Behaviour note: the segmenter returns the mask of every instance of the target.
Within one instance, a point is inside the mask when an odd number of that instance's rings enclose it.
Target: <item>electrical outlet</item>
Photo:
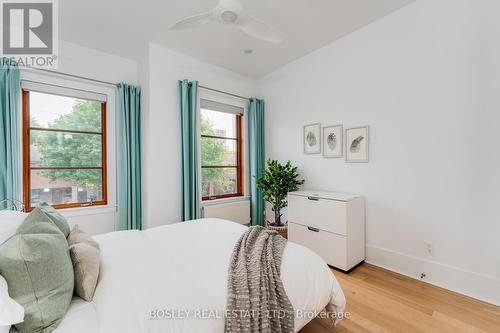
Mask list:
[[[427,255],[433,256],[434,254],[434,244],[429,242],[424,242],[424,250]]]

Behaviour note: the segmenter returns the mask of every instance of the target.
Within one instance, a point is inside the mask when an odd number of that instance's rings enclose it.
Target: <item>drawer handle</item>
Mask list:
[[[308,230],[315,232],[319,232],[319,229],[311,227],[308,227]]]
[[[319,201],[319,198],[318,197],[308,196],[308,198],[307,196],[308,200],[317,201]]]

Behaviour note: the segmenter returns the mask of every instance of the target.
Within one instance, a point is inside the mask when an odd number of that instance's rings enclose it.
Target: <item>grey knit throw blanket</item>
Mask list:
[[[287,241],[277,233],[260,226],[252,226],[240,238],[236,244],[232,255],[229,269],[228,286],[227,313],[225,321],[225,333],[239,332],[244,333],[283,333],[294,332],[294,311],[291,303],[287,296],[280,276],[282,255]]]

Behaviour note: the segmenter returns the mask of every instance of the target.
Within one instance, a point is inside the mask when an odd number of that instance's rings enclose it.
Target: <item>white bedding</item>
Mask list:
[[[220,332],[224,332],[224,321],[222,317],[226,304],[228,266],[234,245],[247,228],[235,223],[217,219],[203,219],[150,229],[143,231],[123,231],[100,235],[95,237],[101,248],[101,268],[99,281],[93,302],[87,303],[82,300],[75,298],[64,320],[55,332],[60,333],[98,332],[111,333]],[[311,251],[299,245],[288,242],[283,255],[281,276],[289,298],[295,310],[320,311],[328,305],[330,311],[344,311],[345,298],[340,286],[323,260]],[[304,316],[295,320],[296,332],[312,319]],[[156,316],[164,319],[151,319],[151,311],[156,311]],[[176,319],[166,319],[167,314],[176,315]]]

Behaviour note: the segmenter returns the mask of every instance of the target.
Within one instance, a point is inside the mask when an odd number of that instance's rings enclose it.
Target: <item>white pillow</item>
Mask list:
[[[22,212],[7,210],[0,210],[0,245],[3,243],[13,235],[14,235],[17,229],[22,223],[28,214]]]
[[[0,275],[0,333],[8,333],[10,328],[12,324],[15,324],[23,321],[24,317],[24,308],[10,297],[8,293],[8,288],[6,280]]]

